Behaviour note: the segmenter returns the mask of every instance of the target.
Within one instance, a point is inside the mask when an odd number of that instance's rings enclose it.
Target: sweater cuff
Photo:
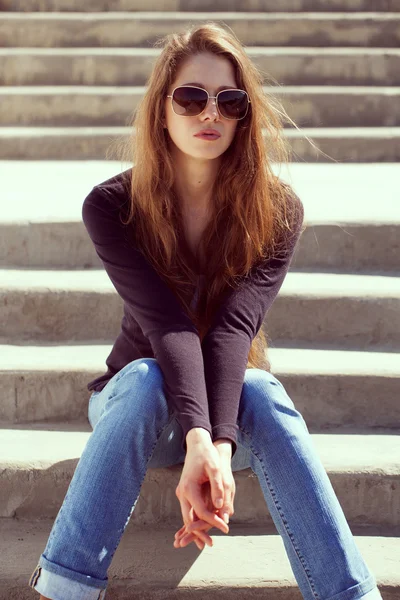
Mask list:
[[[237,449],[237,434],[238,428],[237,424],[225,423],[224,424],[220,424],[212,427],[212,439],[214,443],[217,439],[223,438],[228,439],[232,442],[232,459]]]

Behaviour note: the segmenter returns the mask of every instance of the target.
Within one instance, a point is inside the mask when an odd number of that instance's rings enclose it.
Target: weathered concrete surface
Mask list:
[[[268,0],[154,0],[150,3],[146,0],[114,0],[111,6],[109,0],[88,0],[83,4],[75,0],[0,0],[0,8],[4,11],[51,11],[90,12],[103,11],[196,11],[200,12],[207,11],[229,11],[276,12],[277,4]],[[317,0],[280,0],[279,10],[286,12],[307,11],[313,12],[344,11],[367,11],[382,12],[391,11],[400,12],[399,0],[382,0],[378,3],[374,0],[326,0],[322,3]]]
[[[308,223],[300,239],[291,266],[291,270],[324,271],[328,272],[359,273],[364,272],[386,274],[397,272],[399,267],[400,245],[400,223],[361,222],[362,214],[359,222]],[[0,267],[15,268],[20,267],[24,268],[71,269],[92,267],[102,270],[102,264],[94,250],[93,245],[82,222],[77,220],[56,221],[50,218],[41,222],[30,221],[26,218],[16,222],[0,221]]]
[[[399,20],[397,15],[259,15],[255,12],[276,10],[276,4],[262,0],[158,2],[115,0],[112,10],[249,10],[253,15],[233,14],[226,17],[243,41],[254,45],[246,50],[264,71],[286,86],[279,91],[290,113],[304,130],[287,130],[295,155],[296,190],[305,203],[308,225],[292,268],[331,270],[331,274],[291,272],[270,314],[272,339],[296,348],[271,348],[272,367],[303,414],[318,453],[354,533],[356,525],[372,524],[356,540],[386,599],[399,600],[400,480],[399,390],[400,290],[398,283],[398,165],[377,165],[372,163],[400,161],[398,96],[400,81]],[[20,15],[0,16],[1,78],[1,90],[1,157],[14,160],[2,164],[2,214],[0,228],[1,321],[8,345],[0,346],[0,537],[4,549],[0,574],[0,599],[18,600],[35,596],[27,581],[37,563],[91,431],[87,418],[87,381],[102,372],[110,347],[104,343],[118,332],[121,304],[104,271],[50,271],[45,269],[101,267],[80,220],[81,202],[92,186],[119,170],[112,164],[82,162],[104,157],[113,138],[126,134],[125,122],[144,90],[133,86],[144,85],[158,50],[101,47],[143,45],[173,28],[183,27],[190,15],[109,15],[100,16]],[[183,522],[175,492],[182,465],[165,469],[149,469],[139,499],[112,566],[107,599],[200,597],[301,599],[282,541],[276,533],[257,479],[250,469],[236,473],[237,491],[230,537],[214,535],[215,547],[199,553],[194,546],[178,552],[172,547],[173,535]],[[31,0],[27,2],[0,0],[0,10],[107,10],[105,0],[89,0],[83,7],[68,0]],[[375,8],[373,0],[281,0],[279,10],[363,10]],[[83,329],[87,302],[91,312],[110,325],[99,345],[90,344],[92,329]],[[334,161],[371,163],[358,172]],[[380,11],[400,10],[397,0],[380,2]],[[331,171],[318,164],[302,165],[301,161],[332,161]],[[303,135],[309,136],[328,156],[317,154]],[[88,336],[81,345],[72,345],[78,331]],[[72,174],[66,177],[66,167],[60,160],[71,161]],[[15,345],[31,336],[33,345]],[[12,268],[44,268],[43,273]],[[363,44],[386,48],[349,48]],[[35,522],[37,517],[51,517],[51,521]],[[287,314],[294,315],[290,328],[287,324]]]
[[[0,114],[0,125],[7,127],[24,127],[37,126],[41,127],[98,126],[120,127],[128,124],[145,91],[144,86],[83,86],[79,87],[59,86],[31,86],[27,87],[3,86],[0,90],[1,109]],[[395,127],[400,125],[400,86],[369,86],[319,85],[313,86],[299,85],[297,86],[264,86],[264,91],[279,99],[290,118],[300,127]],[[285,127],[292,127],[291,122],[285,121]]]
[[[79,459],[91,433],[65,425],[46,430],[46,423],[23,429],[16,427],[0,429],[0,516],[30,519],[55,517],[61,506]],[[359,432],[358,434],[353,431],[310,434],[313,445],[323,464],[349,523],[360,525],[400,526],[400,429],[392,433],[382,428],[376,434],[369,431]],[[139,499],[131,518],[134,522],[151,524],[167,521],[179,527],[182,519],[180,505],[175,493],[181,475],[182,465],[164,468],[148,468]],[[236,486],[234,523],[264,523],[272,520],[256,476],[250,468],[235,472]]]
[[[275,528],[264,524],[255,526],[232,525],[229,534],[225,535],[214,529],[210,531],[214,543],[213,547],[206,546],[201,553],[193,543],[186,548],[174,549],[173,544],[175,531],[173,527],[152,528],[129,524],[123,535],[108,573],[107,600],[160,600],[166,598],[170,600],[187,599],[205,600],[211,597],[221,600],[241,599],[274,600],[301,600],[302,596],[296,582],[281,539]],[[0,534],[3,544],[8,550],[3,559],[0,575],[0,600],[29,600],[39,596],[27,584],[44,550],[54,520],[28,522],[8,519],[0,519]],[[386,533],[382,528],[364,528],[352,527],[352,532],[362,555],[374,575],[384,600],[399,600],[400,575],[398,567],[398,557],[400,553],[400,537],[391,537],[395,530]]]
[[[393,351],[400,348],[400,278],[377,275],[296,272],[289,271],[277,297],[266,316],[264,324],[269,337],[275,345],[293,344],[341,344],[343,348],[372,350],[377,348]],[[92,340],[95,331],[101,331],[103,338],[110,339],[118,334],[123,313],[123,302],[104,270],[72,270],[65,273],[59,270],[42,270],[39,279],[36,271],[19,269],[2,269],[0,273],[0,305],[4,321],[0,335],[0,343],[28,341],[50,342],[85,341]]]
[[[289,348],[272,348],[268,352],[274,374],[281,382],[311,429],[317,431],[332,427],[353,426],[373,428],[384,427],[391,428],[400,426],[399,388],[400,384],[400,362],[398,353]],[[87,383],[106,371],[105,361],[111,350],[112,344],[55,345],[45,344],[41,346],[36,343],[32,345],[0,345],[0,420],[8,424],[52,421],[60,426],[65,421],[88,425],[88,404],[90,393],[87,389]]]
[[[13,85],[145,85],[156,59],[162,51],[158,48],[98,48],[52,48],[50,53],[47,48],[0,48],[0,59],[2,66],[0,73],[0,85]],[[283,85],[370,85],[393,86],[400,85],[400,48],[325,48],[291,47],[276,47],[250,46],[245,49],[250,58],[264,73],[264,85],[271,85],[274,81]]]
[[[294,163],[287,165],[272,163],[273,172],[283,180],[291,184],[304,203],[305,221],[308,225],[356,224],[361,223],[396,225],[400,223],[398,183],[400,166],[396,163],[348,164],[304,164]],[[0,224],[7,223],[24,224],[28,223],[82,221],[81,211],[83,200],[95,185],[130,168],[132,164],[115,161],[12,161],[2,160],[0,164],[0,179],[2,184]],[[33,194],[33,190],[40,190],[40,195]]]
[[[194,24],[200,24],[212,20],[228,25],[243,44],[257,46],[288,46],[333,47],[337,46],[400,47],[400,13],[378,12],[366,15],[362,13],[307,13],[227,12],[162,12],[156,13],[152,12],[126,13],[127,12],[86,14],[84,19],[81,13],[47,13],[27,14],[5,13],[0,16],[0,47],[105,47],[152,47],[157,40],[171,32],[179,32]]]
[[[0,132],[0,160],[103,160],[114,156],[115,143],[131,138],[131,127],[59,127],[42,128],[38,127],[1,127]],[[288,141],[291,149],[293,162],[373,162],[400,162],[400,127],[392,127],[358,128],[354,127],[349,129],[331,128],[286,129],[284,134]],[[267,136],[265,131],[264,139],[267,144]]]

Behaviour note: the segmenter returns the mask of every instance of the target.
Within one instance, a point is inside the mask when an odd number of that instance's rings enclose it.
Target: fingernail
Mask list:
[[[223,514],[223,518],[225,522],[225,523],[229,523],[229,515],[226,513]]]
[[[216,500],[216,506],[219,508],[221,508],[223,504],[223,500],[224,499],[220,498]]]

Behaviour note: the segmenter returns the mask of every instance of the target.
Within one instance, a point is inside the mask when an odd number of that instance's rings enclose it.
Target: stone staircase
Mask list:
[[[157,37],[195,21],[222,20],[233,28],[257,63],[282,86],[277,90],[291,118],[303,129],[287,128],[294,147],[294,163],[280,175],[291,183],[305,205],[306,228],[284,285],[265,321],[272,344],[270,355],[273,369],[304,418],[361,551],[376,578],[384,600],[400,600],[400,234],[399,187],[400,135],[400,0],[382,0],[376,13],[376,0],[280,0],[280,14],[271,0],[160,2],[87,0],[84,6],[70,0],[0,0],[0,184],[0,374],[0,600],[39,598],[27,584],[44,547],[91,429],[87,419],[87,382],[104,371],[105,361],[119,328],[123,305],[100,263],[81,220],[81,203],[93,185],[129,167],[104,159],[111,140],[128,133],[125,124],[140,97],[156,51],[151,47]],[[235,512],[228,537],[214,530],[214,547],[199,552],[193,544],[181,551],[172,548],[174,532],[181,526],[180,506],[174,492],[182,470],[178,467],[148,470],[139,500],[110,567],[107,600],[167,596],[240,598],[302,598],[281,540],[271,519],[255,475],[249,470],[236,473]],[[335,160],[316,153],[303,134]],[[104,326],[104,339],[93,339],[98,322]]]
[[[102,0],[90,0],[85,3],[85,12],[28,12],[22,11],[81,11],[82,7],[71,0],[0,0],[0,9],[16,12],[3,13],[0,25],[0,60],[3,66],[1,70],[0,159],[46,160],[53,159],[103,160],[111,140],[129,133],[128,120],[142,94],[154,60],[161,50],[152,46],[159,37],[210,17],[222,21],[232,28],[246,46],[249,54],[266,75],[266,82],[272,83],[271,76],[280,86],[275,91],[293,120],[302,128],[301,132],[287,124],[296,161],[394,162],[400,160],[400,6],[398,0],[385,3],[383,8],[390,12],[363,13],[363,10],[376,10],[372,2],[357,0],[331,0],[320,3],[302,0],[286,0],[280,4],[281,13],[271,12],[276,6],[271,0],[249,0],[237,2],[196,0],[179,2],[124,0],[107,3]],[[325,12],[302,13],[316,9],[316,4],[324,4]],[[105,4],[112,5],[114,12],[102,12]],[[318,151],[304,137],[313,139]]]

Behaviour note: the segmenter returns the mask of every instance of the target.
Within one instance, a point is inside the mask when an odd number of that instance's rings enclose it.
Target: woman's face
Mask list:
[[[165,124],[169,134],[176,147],[183,153],[196,158],[211,159],[216,158],[225,152],[230,145],[234,137],[238,121],[225,118],[219,114],[216,105],[216,100],[209,99],[207,106],[202,113],[196,116],[183,116],[175,114],[172,108],[171,98],[165,98]],[[180,68],[176,79],[168,90],[168,95],[172,94],[173,90],[180,85],[196,85],[207,90],[210,96],[215,96],[221,87],[237,88],[233,65],[225,58],[207,52],[188,58]],[[214,141],[205,140],[194,136],[200,131],[207,128],[216,129],[222,136]]]

